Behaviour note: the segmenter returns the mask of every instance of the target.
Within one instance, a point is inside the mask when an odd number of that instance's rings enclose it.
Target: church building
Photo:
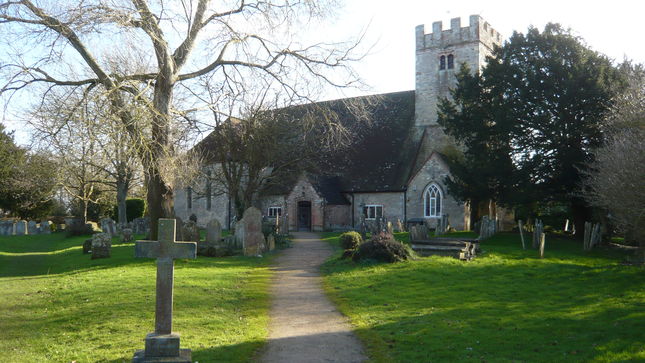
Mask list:
[[[304,174],[297,180],[262,194],[256,204],[267,217],[284,216],[288,218],[290,230],[310,230],[315,231],[357,228],[363,219],[368,220],[384,217],[391,221],[400,220],[405,223],[419,223],[429,220],[437,220],[447,214],[450,226],[458,230],[471,229],[469,205],[449,194],[444,181],[451,171],[444,152],[457,148],[437,123],[438,99],[449,96],[449,90],[455,83],[455,73],[463,62],[473,70],[480,70],[485,64],[486,56],[490,55],[495,45],[501,45],[502,36],[478,15],[471,15],[467,26],[462,26],[460,18],[451,19],[450,29],[443,30],[442,22],[434,22],[429,34],[423,25],[416,26],[416,90],[378,95],[380,101],[368,113],[374,128],[366,131],[345,161],[351,167],[339,168],[338,175],[322,176]],[[185,220],[194,213],[201,225],[216,217],[226,229],[234,218],[230,198],[225,195],[195,197],[189,188],[175,189],[175,215]]]

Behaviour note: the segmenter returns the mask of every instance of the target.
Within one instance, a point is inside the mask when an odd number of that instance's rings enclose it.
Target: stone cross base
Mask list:
[[[145,350],[140,350],[136,352],[133,359],[133,363],[192,363],[191,354],[191,349],[179,349],[179,343],[180,339],[178,334],[159,334],[151,333],[146,336],[145,343]]]

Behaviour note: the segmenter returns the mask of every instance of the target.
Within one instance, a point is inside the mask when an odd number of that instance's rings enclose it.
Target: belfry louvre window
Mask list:
[[[449,69],[453,69],[454,67],[454,58],[453,54],[449,54],[447,58],[447,68]]]
[[[280,217],[281,215],[282,207],[277,206],[273,206],[268,208],[268,216],[271,217]]]
[[[446,58],[443,54],[441,57],[440,55],[440,67],[439,65],[440,70],[445,70],[446,68]]]
[[[365,219],[370,220],[383,217],[383,205],[365,205],[363,208],[363,215]]]
[[[436,184],[432,184],[428,188],[424,194],[424,217],[437,217],[441,216],[442,206],[442,195],[441,191]]]

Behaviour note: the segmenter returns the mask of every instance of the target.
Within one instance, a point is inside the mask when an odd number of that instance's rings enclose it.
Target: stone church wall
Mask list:
[[[188,192],[186,188],[174,189],[174,207],[175,215],[184,221],[187,221],[191,214],[195,214],[198,218],[197,224],[201,227],[205,227],[209,221],[216,218],[224,229],[228,228],[228,220],[229,216],[228,209],[229,201],[227,195],[211,196],[211,207],[207,209],[207,198],[194,191],[190,193],[192,196],[192,202],[189,208],[188,197]]]
[[[326,230],[346,230],[351,229],[351,205],[326,205],[324,209],[324,216],[325,224],[324,226]]]
[[[449,174],[448,166],[443,162],[438,154],[434,153],[426,162],[416,175],[414,175],[408,187],[407,196],[407,210],[408,218],[424,218],[424,194],[427,188],[433,183],[437,185],[441,191],[443,197],[441,214],[448,214],[450,225],[457,230],[464,230],[470,227],[468,221],[469,217],[466,212],[466,207],[463,202],[458,201],[447,193],[447,188],[443,181]]]
[[[354,193],[354,202],[353,206],[355,228],[359,228],[363,211],[363,207],[366,205],[383,205],[383,216],[394,223],[398,219],[404,220],[404,207],[403,192],[381,192],[379,193]]]
[[[286,199],[288,217],[289,223],[289,229],[292,231],[298,231],[298,203],[302,201],[307,201],[311,203],[311,227],[312,231],[323,231],[324,227],[324,203],[322,198],[311,184],[306,178],[302,177],[296,184]]]

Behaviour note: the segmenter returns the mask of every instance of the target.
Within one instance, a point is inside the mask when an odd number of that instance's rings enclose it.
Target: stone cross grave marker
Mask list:
[[[196,242],[175,242],[176,224],[175,219],[159,219],[159,241],[137,241],[135,245],[135,257],[142,258],[157,258],[155,332],[147,335],[145,342],[145,350],[137,351],[132,362],[191,362],[191,349],[179,349],[179,334],[172,333],[173,291],[174,259],[185,258],[196,259]]]

